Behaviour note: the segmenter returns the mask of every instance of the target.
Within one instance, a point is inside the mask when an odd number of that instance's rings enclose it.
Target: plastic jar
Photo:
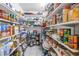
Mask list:
[[[79,6],[75,6],[73,9],[73,19],[74,21],[78,21],[79,19]]]
[[[64,7],[63,12],[63,22],[68,22],[68,14],[70,10],[70,6],[68,5]]]

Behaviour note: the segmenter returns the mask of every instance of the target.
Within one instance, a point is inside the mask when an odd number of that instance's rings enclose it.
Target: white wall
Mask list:
[[[79,25],[78,23],[75,27],[75,34],[79,34]]]
[[[30,27],[26,29],[30,31],[33,30],[37,30],[40,34],[41,30],[41,27]]]

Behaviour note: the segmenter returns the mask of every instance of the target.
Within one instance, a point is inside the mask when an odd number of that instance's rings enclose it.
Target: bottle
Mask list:
[[[14,15],[14,22],[16,22],[16,17],[18,16]]]
[[[3,22],[1,27],[2,31],[2,37],[6,37],[7,36],[6,29],[6,24],[4,23]]]
[[[71,34],[68,38],[68,44],[72,49],[73,47],[73,36]]]
[[[68,38],[66,37],[64,37],[64,44],[68,44]]]
[[[3,18],[5,20],[7,20],[7,15],[8,14],[4,13]]]
[[[19,29],[18,25],[14,26],[15,30],[14,28],[15,33],[14,31],[15,34],[19,33]]]
[[[60,32],[60,36],[64,36],[64,29],[61,29]]]
[[[8,16],[8,20],[11,21],[11,18],[9,13]]]
[[[10,21],[12,21],[12,14],[10,14]]]
[[[10,26],[12,25],[8,24],[7,31],[7,35],[10,36],[11,36],[10,29],[11,31]]]
[[[77,47],[78,37],[79,36],[74,35],[74,40],[73,45],[74,49],[77,49],[78,45]]]
[[[12,24],[10,27],[10,34],[13,35],[14,35],[14,26]]]
[[[0,44],[0,56],[4,56],[4,53],[3,46],[4,45]]]

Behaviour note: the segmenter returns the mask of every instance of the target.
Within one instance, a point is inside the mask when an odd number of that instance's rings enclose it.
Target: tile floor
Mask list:
[[[34,46],[30,47],[27,47],[25,51],[24,56],[43,56],[44,55],[42,50],[40,46]]]

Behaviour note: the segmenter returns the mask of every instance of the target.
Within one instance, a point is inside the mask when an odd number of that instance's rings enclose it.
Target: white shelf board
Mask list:
[[[64,51],[67,53],[71,56],[74,56],[72,53],[67,50],[68,51]]]
[[[19,26],[19,23],[18,22],[14,22],[7,20],[0,18],[0,21],[9,23],[18,24]]]
[[[69,25],[79,24],[79,21],[72,21],[64,23],[63,23],[52,25],[46,27],[53,27],[58,26]]]
[[[51,16],[55,14],[60,10],[65,6],[68,5],[67,3],[63,3],[61,4],[51,13],[49,15],[47,18],[53,17]]]
[[[64,23],[56,24],[56,26],[65,25],[70,25],[79,24],[79,21],[72,21]]]
[[[69,50],[74,53],[79,53],[79,50],[73,49],[63,43],[56,39],[53,39],[63,46]],[[48,36],[50,37],[49,34]],[[52,37],[51,36],[51,38],[52,38]]]

